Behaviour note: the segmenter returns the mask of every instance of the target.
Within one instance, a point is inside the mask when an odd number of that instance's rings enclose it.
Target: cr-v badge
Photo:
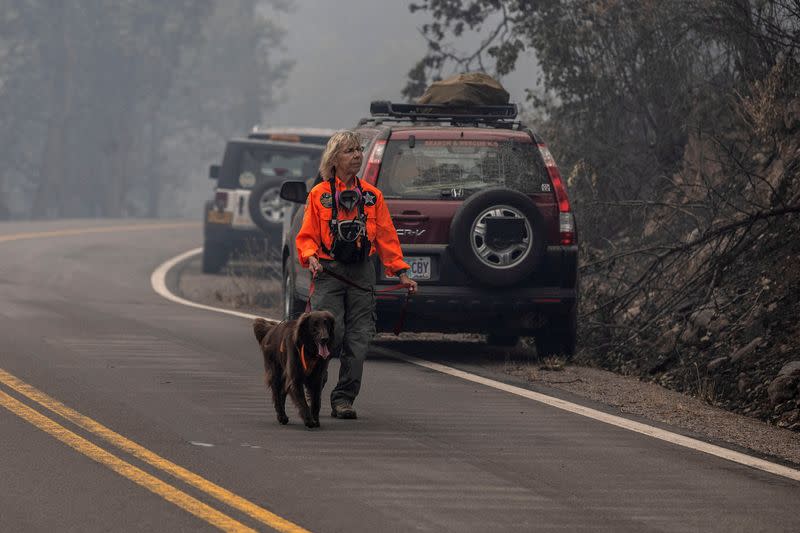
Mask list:
[[[426,231],[426,229],[410,229],[400,228],[396,230],[398,236],[411,236],[418,237],[423,235]]]

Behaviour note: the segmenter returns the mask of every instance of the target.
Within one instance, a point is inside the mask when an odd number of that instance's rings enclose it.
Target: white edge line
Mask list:
[[[558,409],[631,431],[649,436],[660,440],[721,458],[796,481],[800,481],[800,470],[795,469],[672,432],[540,393],[473,374],[444,365],[386,350],[387,355],[399,360],[431,370],[523,397]],[[202,252],[202,248],[197,248],[179,255],[163,263],[151,274],[151,285],[158,294],[173,302],[200,309],[251,319],[260,318],[256,315],[218,308],[197,303],[181,298],[170,292],[166,285],[166,276],[170,269],[181,262]],[[272,322],[278,322],[273,319],[265,319]]]
[[[204,305],[182,298],[176,295],[169,290],[166,285],[166,278],[169,271],[176,265],[202,252],[202,247],[190,250],[171,259],[158,266],[151,275],[151,285],[155,292],[170,301],[183,305],[191,307],[253,320],[257,318],[263,318],[270,322],[276,323],[276,320],[256,315]]]

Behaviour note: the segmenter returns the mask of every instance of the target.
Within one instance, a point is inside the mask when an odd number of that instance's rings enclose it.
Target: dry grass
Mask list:
[[[565,367],[566,363],[566,359],[561,357],[553,356],[547,356],[542,359],[538,369],[548,371],[563,371]]]
[[[269,251],[261,252],[246,250],[228,263],[226,267],[226,283],[215,292],[218,301],[239,308],[249,308],[260,307],[273,308],[281,305],[282,293],[281,268],[280,259],[276,253]]]
[[[207,302],[227,308],[251,311],[260,315],[277,317],[281,316],[282,290],[282,279],[281,264],[275,253],[247,251],[239,254],[228,263],[220,275],[208,275],[201,272],[199,257],[185,266],[180,275],[179,289],[184,296],[190,300]]]
[[[702,377],[696,361],[694,364],[696,382],[694,385],[694,396],[710,405],[716,405],[718,398],[716,387],[716,381],[706,375]]]

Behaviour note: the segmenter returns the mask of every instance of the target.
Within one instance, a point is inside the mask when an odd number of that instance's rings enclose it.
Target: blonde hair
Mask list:
[[[323,153],[319,168],[319,172],[324,180],[329,180],[334,177],[335,161],[342,151],[354,145],[361,146],[362,140],[359,134],[348,130],[335,132],[329,140]]]

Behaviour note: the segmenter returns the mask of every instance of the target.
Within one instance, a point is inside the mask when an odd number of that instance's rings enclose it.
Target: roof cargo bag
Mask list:
[[[436,104],[449,105],[458,107],[476,105],[503,105],[509,103],[509,94],[498,81],[484,73],[477,72],[459,74],[431,84],[422,96],[416,102],[420,104]]]

